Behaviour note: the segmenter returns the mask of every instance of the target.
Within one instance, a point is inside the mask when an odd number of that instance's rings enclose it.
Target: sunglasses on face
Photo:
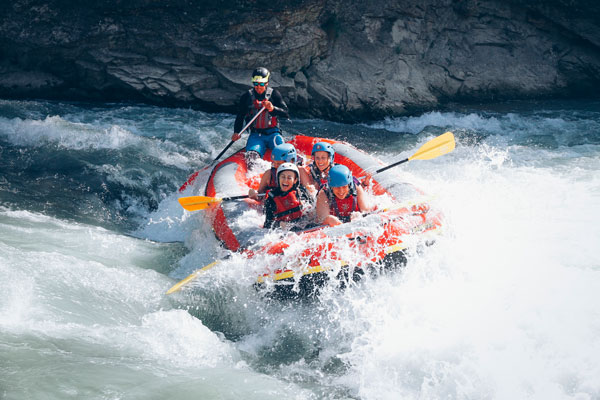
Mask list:
[[[254,82],[253,85],[256,86],[261,86],[263,87],[268,84],[265,82]]]

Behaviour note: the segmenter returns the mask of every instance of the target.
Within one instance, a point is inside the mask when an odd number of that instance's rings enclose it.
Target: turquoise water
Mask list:
[[[455,133],[458,148],[452,153],[430,161],[414,161],[397,168],[398,179],[420,186],[446,215],[444,234],[426,253],[412,256],[403,272],[366,281],[344,292],[325,291],[317,301],[296,303],[268,301],[250,287],[252,267],[234,255],[197,282],[196,288],[168,298],[163,292],[196,268],[226,257],[200,213],[184,213],[177,202],[177,189],[193,172],[206,166],[228,143],[233,123],[233,115],[120,104],[93,105],[1,100],[0,105],[0,399],[131,399],[196,398],[396,399],[475,398],[592,399],[600,397],[600,252],[600,102],[506,103],[483,107],[455,106],[448,110],[366,124],[345,125],[316,120],[295,120],[284,123],[284,131],[345,140],[389,163],[410,156],[422,143],[450,129]]]

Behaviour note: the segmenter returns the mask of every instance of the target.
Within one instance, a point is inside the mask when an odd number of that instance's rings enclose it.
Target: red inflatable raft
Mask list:
[[[335,276],[348,276],[348,271],[361,273],[367,265],[380,265],[392,260],[395,265],[404,258],[406,248],[431,243],[441,224],[441,214],[431,209],[424,200],[424,194],[410,184],[399,182],[397,172],[391,170],[374,175],[367,192],[378,206],[378,210],[351,222],[335,227],[319,227],[298,233],[288,232],[282,233],[270,242],[263,242],[267,231],[262,229],[261,204],[251,199],[217,203],[208,210],[212,226],[216,236],[230,251],[243,251],[264,263],[266,271],[257,278],[258,285],[288,286],[300,291]],[[204,195],[212,197],[222,197],[248,194],[249,188],[258,188],[261,172],[248,174],[243,149],[217,164],[208,178]],[[335,163],[346,165],[356,177],[364,176],[366,171],[373,172],[383,165],[380,161],[344,142],[299,135],[290,141],[309,164],[313,144],[320,141],[331,143],[335,150]],[[263,157],[270,162],[270,151]]]

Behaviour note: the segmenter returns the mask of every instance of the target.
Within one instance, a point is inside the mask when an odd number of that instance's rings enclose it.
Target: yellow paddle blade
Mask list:
[[[455,141],[454,136],[451,132],[447,132],[424,144],[415,154],[408,158],[410,160],[416,159],[423,160],[427,160],[435,158],[448,153],[455,149]]]
[[[167,295],[178,291],[182,287],[188,283],[196,278],[197,276],[211,268],[219,262],[219,260],[217,260],[210,264],[209,264],[202,268],[194,272],[184,279],[179,282],[169,289],[166,293]]]
[[[216,203],[221,202],[222,199],[213,197],[201,196],[191,196],[187,197],[182,197],[178,199],[178,200],[182,207],[188,211],[196,211],[205,209],[212,204]]]

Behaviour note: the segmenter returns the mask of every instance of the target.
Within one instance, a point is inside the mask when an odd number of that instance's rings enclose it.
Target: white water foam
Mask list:
[[[547,165],[537,159],[535,167],[529,162],[531,149],[518,146],[499,148],[487,145],[461,146],[453,154],[435,163],[414,164],[404,176],[433,196],[435,206],[445,210],[445,235],[420,254],[410,253],[408,266],[399,274],[369,279],[343,292],[327,289],[308,310],[299,304],[291,307],[261,303],[237,292],[235,297],[244,307],[234,312],[244,314],[248,333],[237,347],[260,360],[270,350],[277,366],[273,374],[279,378],[317,382],[335,392],[366,399],[478,398],[593,399],[600,396],[600,385],[596,378],[600,373],[600,339],[597,334],[600,323],[600,256],[596,244],[600,229],[600,157],[569,158],[569,154],[584,154],[590,149],[566,148],[557,151],[543,151]],[[210,281],[197,282],[202,291],[213,285],[240,285],[240,279],[258,264],[232,259],[221,269],[211,271]],[[326,374],[338,360],[342,363],[337,373]],[[303,351],[304,357],[294,361],[294,352]]]
[[[412,259],[402,275],[389,280],[381,279],[364,290],[347,294],[345,299],[355,314],[349,319],[340,318],[339,323],[353,338],[350,350],[342,356],[354,369],[342,382],[355,388],[360,397],[369,399],[476,398],[590,399],[600,397],[600,383],[596,378],[600,373],[600,339],[596,333],[600,323],[600,254],[595,250],[600,232],[600,178],[595,172],[578,170],[558,175],[554,170],[525,167],[511,167],[509,160],[489,162],[488,152],[480,154],[472,148],[459,159],[444,165],[443,171],[430,169],[416,176],[417,185],[435,193],[446,214],[447,235],[423,254]]]
[[[236,255],[211,270],[192,290],[167,298],[163,292],[178,279],[222,256],[209,226],[195,214],[184,214],[176,200],[179,194],[165,197],[138,236],[162,242],[187,241],[189,252],[176,266],[163,266],[165,244],[135,239],[93,227],[22,211],[0,210],[0,385],[6,398],[215,398],[346,398],[379,399],[469,398],[600,399],[599,289],[600,259],[596,249],[600,223],[599,149],[593,135],[598,125],[592,120],[573,120],[560,115],[538,116],[442,113],[416,118],[397,131],[418,133],[416,148],[444,128],[456,132],[459,145],[454,152],[435,160],[411,162],[397,168],[398,179],[410,181],[427,192],[446,215],[445,236],[421,254],[412,254],[403,272],[364,281],[343,292],[326,291],[313,304],[267,302],[250,287],[261,264],[253,264]],[[127,149],[127,133],[152,138],[148,131],[110,117],[103,125],[81,121],[96,131],[111,134],[109,126],[118,126],[126,132],[113,132],[121,149]],[[59,137],[30,134],[28,146],[62,146]],[[397,141],[381,148],[391,162],[399,156],[395,146],[409,152],[400,134]],[[214,158],[224,141],[209,128],[205,139]],[[50,125],[62,122],[35,117],[20,122],[43,121]],[[147,141],[134,142],[134,148],[145,154]],[[95,147],[67,138],[85,151]],[[9,132],[18,121],[5,119]],[[190,127],[183,131],[188,139],[196,132]],[[172,280],[154,271],[171,271]],[[123,187],[135,185],[124,176]],[[120,170],[107,173],[119,180]],[[5,134],[2,140],[22,140]],[[187,307],[196,318],[178,309]],[[218,129],[228,130],[231,120]],[[77,131],[79,124],[65,128]],[[180,153],[192,159],[190,151]]]
[[[127,148],[135,148],[143,154],[155,158],[163,165],[172,166],[183,169],[188,169],[194,165],[192,160],[201,158],[201,154],[197,152],[190,152],[173,142],[148,138],[136,135],[124,128],[117,125],[104,128],[82,123],[68,121],[59,116],[49,116],[42,120],[33,120],[16,118],[12,119],[0,118],[0,133],[14,145],[30,147],[53,146],[73,150],[93,150],[104,149],[121,150]]]
[[[475,113],[466,115],[452,112],[446,113],[436,111],[425,113],[419,117],[397,118],[387,118],[383,121],[367,125],[373,128],[384,129],[394,132],[408,132],[414,134],[421,133],[429,127],[449,126],[453,129],[463,129],[501,131],[502,126],[499,120],[495,117],[487,118]]]
[[[277,398],[285,392],[287,398],[306,399],[311,394],[290,385],[251,371],[233,345],[185,311],[172,308],[171,300],[163,294],[172,283],[165,276],[147,268],[157,259],[162,245],[116,234],[104,229],[65,221],[26,211],[14,211],[3,208],[0,212],[0,351],[3,359],[1,385],[4,394],[10,398],[19,392],[30,398],[41,398],[45,396],[99,398],[145,398],[154,381],[161,380],[163,384],[154,388],[154,394],[184,396],[191,386],[196,394],[206,393],[209,397],[218,392],[236,399],[236,394],[249,393],[249,398]],[[229,379],[239,379],[247,381],[235,389],[227,390]],[[35,386],[28,384],[32,379],[37,382]],[[36,359],[35,366],[27,364]],[[197,379],[203,375],[208,381]]]

